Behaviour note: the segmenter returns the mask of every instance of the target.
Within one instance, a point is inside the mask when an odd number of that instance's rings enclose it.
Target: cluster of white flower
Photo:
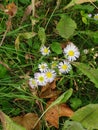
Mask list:
[[[34,78],[30,78],[29,80],[29,84],[31,88],[34,88],[40,86],[44,86],[48,83],[54,82],[52,81],[56,78],[56,74],[55,70],[54,70],[47,68],[47,66],[45,66],[45,68],[42,70],[44,71],[43,73],[41,68],[40,70],[42,71],[34,74]],[[42,67],[44,66],[41,66],[41,64],[38,66]],[[45,62],[45,64],[46,64],[46,63]],[[45,72],[45,70],[46,70],[46,71]]]
[[[53,62],[49,65],[52,67],[49,67],[47,63],[43,62],[42,63],[38,65],[38,68],[40,72],[34,74],[34,78],[30,78],[29,80],[29,84],[31,88],[35,88],[39,86],[44,86],[48,83],[54,82],[53,81],[56,77],[58,72],[58,74],[65,74],[69,72],[72,68],[71,64],[70,64],[71,62],[76,60],[78,57],[79,59],[80,53],[78,49],[72,42],[68,42],[70,43],[64,48],[63,53],[65,57],[66,58],[57,64],[58,60],[57,63],[55,59],[55,61],[51,61]],[[51,52],[49,48],[50,47],[42,46],[40,49],[41,54],[44,56],[49,55],[50,51]],[[57,73],[55,69],[59,70],[57,71]]]
[[[88,17],[91,18],[92,18],[92,16],[94,20],[98,20],[98,14],[96,14],[93,16],[91,15],[93,14],[88,14]]]
[[[95,20],[98,20],[98,14],[95,14],[94,17]]]

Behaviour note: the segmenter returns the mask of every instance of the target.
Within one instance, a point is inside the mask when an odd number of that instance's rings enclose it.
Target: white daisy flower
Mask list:
[[[68,47],[64,48],[64,54],[68,57],[66,58],[70,61],[75,61],[80,55],[80,53],[77,47],[71,42],[66,46]]]
[[[46,56],[44,55],[49,55],[50,52],[49,47],[43,46],[40,48],[40,52],[42,53],[42,55]]]
[[[98,14],[95,14],[94,17],[95,20],[98,20]]]
[[[45,73],[46,79],[47,77],[47,82],[51,83],[55,78],[56,76],[56,72],[54,70],[50,69],[48,69]]]
[[[71,69],[72,68],[69,62],[67,61],[62,61],[64,62],[60,62],[58,66],[60,74],[61,73],[68,73]]]
[[[32,89],[35,89],[38,85],[37,86],[37,82],[34,78],[30,78],[29,80],[29,84]]]
[[[38,65],[38,67],[41,72],[45,72],[48,68],[48,65],[46,63],[42,63]]]
[[[87,49],[85,49],[83,50],[84,54],[88,54],[89,52],[89,50]]]
[[[35,73],[34,76],[36,80],[38,85],[41,86],[45,86],[47,83],[47,79],[44,73]]]
[[[88,14],[88,17],[91,18],[92,16],[92,14]]]

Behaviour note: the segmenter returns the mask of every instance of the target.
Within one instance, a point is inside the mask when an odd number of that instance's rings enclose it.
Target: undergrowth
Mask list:
[[[41,116],[49,99],[45,98],[40,98],[40,94],[42,86],[39,85],[37,89],[37,95],[36,92],[32,92],[32,88],[29,84],[29,79],[34,77],[35,72],[39,72],[38,65],[43,62],[47,63],[50,68],[50,62],[55,61],[57,64],[65,58],[62,50],[66,47],[69,42],[72,42],[79,49],[80,55],[74,62],[85,63],[83,64],[89,65],[92,69],[96,69],[98,73],[98,9],[96,6],[98,5],[98,1],[94,2],[94,4],[90,3],[91,2],[81,4],[77,4],[72,6],[65,10],[63,9],[70,1],[57,1],[59,2],[58,6],[56,1],[46,0],[36,1],[35,8],[35,13],[34,11],[34,7],[31,13],[25,12],[26,7],[31,4],[31,0],[20,1],[22,0],[8,0],[4,1],[0,1],[2,5],[3,5],[5,9],[0,8],[0,41],[5,37],[0,48],[0,109],[7,115],[11,117],[15,117],[21,115],[32,112],[37,113],[39,117]],[[68,98],[67,104],[74,112],[80,108],[89,104],[98,104],[98,88],[95,84],[95,82],[91,82],[92,77],[87,74],[83,73],[79,68],[74,65],[72,60],[72,70],[66,74],[60,74],[56,68],[57,77],[55,77],[56,81],[56,89],[62,93],[66,92],[68,89],[73,88],[73,93],[69,100]],[[65,14],[69,18],[73,20],[77,26],[74,30],[70,36],[71,27],[66,33],[69,35],[67,37],[65,33],[62,37],[63,28],[57,27],[61,19]],[[6,13],[7,5],[12,2],[16,4],[17,10],[15,15],[11,16],[11,25],[6,26],[10,16],[10,12]],[[40,49],[42,45],[49,47],[50,51],[51,51],[49,55],[45,56],[41,54]],[[43,120],[41,125],[41,129],[47,129],[56,130],[56,127],[49,127],[47,123]],[[68,118],[64,117],[60,117],[59,124],[59,129],[61,129],[65,122]],[[10,26],[10,28],[5,35],[8,26]],[[55,42],[59,43],[59,46],[56,46]],[[97,19],[94,18],[97,13]],[[61,95],[58,94],[56,98],[57,98]],[[39,104],[41,103],[42,111]],[[67,26],[66,24],[61,26]],[[29,11],[31,9],[26,9]],[[98,85],[98,80],[96,84]]]

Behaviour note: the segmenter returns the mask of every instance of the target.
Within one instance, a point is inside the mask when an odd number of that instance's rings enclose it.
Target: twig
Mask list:
[[[59,8],[61,1],[62,0],[57,0],[56,5],[56,6],[53,11],[45,27],[45,31],[46,30],[48,25],[50,21],[53,16],[53,15],[58,8]]]
[[[97,10],[98,8],[91,0],[90,0],[89,1]]]
[[[5,38],[8,31],[10,30],[11,26],[11,17],[9,17],[7,23],[7,29],[6,30],[0,43],[0,47],[1,47]]]
[[[34,18],[35,14],[35,0],[32,0],[32,15]]]

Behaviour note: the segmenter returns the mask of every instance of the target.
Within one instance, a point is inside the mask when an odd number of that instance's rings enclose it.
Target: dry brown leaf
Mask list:
[[[0,112],[0,120],[2,124],[3,130],[27,130],[25,128],[20,125],[19,125],[14,122],[13,123],[13,119],[12,121],[11,118],[1,111]]]
[[[37,7],[37,8],[41,6],[42,5],[43,5],[42,1],[38,1],[35,3],[35,7]]]
[[[58,96],[61,92],[62,91],[48,89],[48,90],[43,93],[40,94],[40,98],[54,98],[58,97]]]
[[[28,7],[26,8],[23,16],[21,22],[21,24],[24,22],[31,13],[32,11],[32,4],[28,5],[30,6],[26,6]]]
[[[13,3],[11,3],[7,5],[5,11],[4,9],[5,13],[7,13],[9,16],[14,17],[17,12],[17,6]]]
[[[0,10],[3,10],[4,12],[5,7],[4,9],[4,5],[0,4]]]
[[[58,97],[58,95],[62,92],[58,90],[55,90],[56,86],[56,81],[55,79],[52,83],[48,84],[47,85],[42,87],[40,94],[39,93],[40,98],[54,98]]]
[[[65,42],[61,43],[61,48],[63,49],[67,46],[70,41]]]
[[[51,85],[51,89],[55,89],[56,87],[56,82],[58,79],[59,78],[55,78],[54,81],[49,85]]]
[[[29,113],[23,116],[19,116],[11,118],[17,123],[21,125],[27,129],[25,130],[33,130],[33,129],[34,125],[38,119],[38,115],[34,113]],[[35,130],[40,130],[40,123],[38,123],[38,124],[34,129]]]
[[[30,59],[34,60],[35,57],[31,54],[27,54],[29,53],[25,54],[25,59],[27,64],[28,62],[29,58]]]
[[[69,108],[69,106],[65,104],[59,104],[61,105],[57,105],[48,110],[45,115],[45,119],[48,123],[57,128],[59,127],[59,118],[63,116],[70,117],[72,116],[74,112],[70,109],[72,108]],[[53,101],[49,101],[46,108],[50,107],[49,106]]]

